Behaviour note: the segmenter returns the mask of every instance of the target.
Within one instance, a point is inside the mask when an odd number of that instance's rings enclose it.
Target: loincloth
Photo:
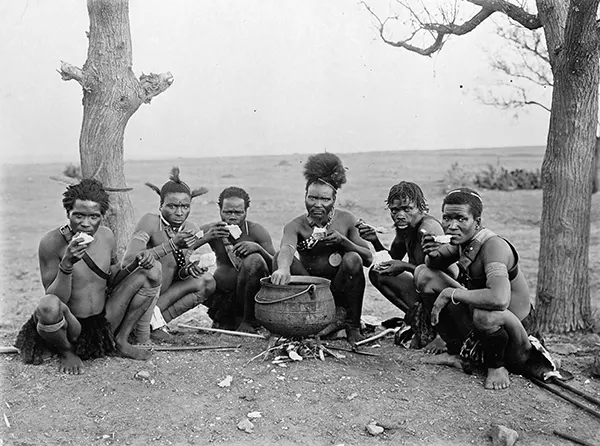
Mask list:
[[[109,322],[106,320],[104,310],[102,313],[86,318],[77,318],[81,325],[81,332],[78,338],[74,343],[74,352],[81,360],[104,357],[116,351],[113,332]],[[43,363],[43,357],[46,352],[59,353],[56,348],[45,341],[38,332],[37,327],[37,320],[33,314],[27,322],[23,325],[18,334],[15,343],[15,347],[19,349],[21,359],[24,363],[37,365]]]
[[[424,347],[434,340],[437,334],[436,329],[431,324],[431,314],[433,302],[426,302],[422,299],[414,304],[408,311],[405,317],[405,322],[410,325],[414,333],[411,342],[411,348],[419,349]]]
[[[536,329],[536,320],[535,309],[532,307],[529,313],[521,322],[527,333],[533,346],[533,353],[526,364],[514,365],[510,367],[511,371],[520,374],[527,375],[532,374],[525,371],[526,369],[535,368],[546,368],[547,365],[543,355],[537,354],[543,347],[544,343],[539,333]],[[480,331],[473,329],[464,341],[461,348],[459,356],[463,370],[469,374],[478,369],[482,369],[485,361],[485,355],[483,345],[483,339],[485,335]],[[540,344],[540,347],[536,346],[536,342]]]
[[[204,304],[208,307],[207,314],[213,320],[216,326],[224,329],[235,330],[239,324],[243,315],[243,306],[240,310],[240,306],[238,302],[237,295],[235,290],[226,291],[218,289],[212,295],[207,298]]]

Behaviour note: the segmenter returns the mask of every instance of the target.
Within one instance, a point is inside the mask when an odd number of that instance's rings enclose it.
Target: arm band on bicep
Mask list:
[[[138,240],[144,243],[146,246],[150,239],[150,235],[147,232],[140,230],[133,233],[132,239]]]
[[[509,278],[507,267],[504,263],[500,262],[491,262],[485,265],[485,272],[487,280],[498,277],[501,278],[506,278],[508,281],[508,276]]]

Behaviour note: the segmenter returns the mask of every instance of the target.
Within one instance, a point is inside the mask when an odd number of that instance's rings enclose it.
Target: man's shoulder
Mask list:
[[[254,236],[270,236],[270,235],[266,228],[260,224],[255,222],[249,221],[247,219],[246,223],[248,224],[248,229],[249,235]]]
[[[146,230],[149,233],[159,229],[159,225],[160,219],[159,215],[151,213],[145,213],[139,220],[137,224],[137,228]]]
[[[338,218],[336,219],[344,224],[347,224],[352,226],[356,223],[357,219],[357,217],[352,213],[348,211],[341,209],[336,209],[335,212],[336,214],[334,218]]]
[[[64,238],[58,227],[51,230],[44,234],[40,240],[40,247],[57,247],[62,245],[66,245],[66,242]]]

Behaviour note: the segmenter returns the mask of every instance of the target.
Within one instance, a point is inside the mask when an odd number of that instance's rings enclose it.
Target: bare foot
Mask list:
[[[117,349],[117,353],[122,356],[133,359],[140,360],[145,360],[149,359],[152,355],[151,351],[144,349],[135,347],[130,344],[126,342],[116,342]]]
[[[257,332],[253,326],[249,323],[245,321],[242,321],[238,327],[236,331],[240,332],[251,333],[255,333]]]
[[[447,353],[443,353],[435,356],[426,357],[421,360],[422,363],[428,364],[449,366],[458,368],[462,368],[460,358],[456,355],[451,355]]]
[[[152,330],[150,334],[150,338],[155,341],[166,342],[174,342],[174,336],[167,331],[162,328],[158,328],[160,329]]]
[[[503,367],[498,368],[489,368],[487,372],[487,376],[484,387],[487,389],[499,390],[508,388],[510,384],[509,375],[507,369]]]
[[[66,351],[61,353],[59,369],[59,371],[68,374],[83,374],[83,364],[81,359],[71,351]]]
[[[347,339],[350,344],[353,345],[357,342],[361,341],[362,340],[366,338],[361,334],[361,333],[359,328],[346,328]]]
[[[446,346],[446,344],[438,334],[433,341],[426,345],[423,349],[425,353],[434,354],[439,354],[443,353],[447,351]]]

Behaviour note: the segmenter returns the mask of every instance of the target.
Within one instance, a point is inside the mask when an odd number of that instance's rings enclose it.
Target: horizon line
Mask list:
[[[482,147],[452,148],[420,149],[379,150],[367,151],[335,152],[331,152],[349,155],[386,153],[393,152],[416,152],[461,151],[481,150],[484,151],[492,150],[521,149],[544,149],[544,145],[515,145],[511,146],[492,146]],[[287,156],[308,155],[314,153],[322,153],[320,152],[294,152],[292,153],[277,153],[237,154],[216,156],[211,154],[206,156],[175,156],[135,158],[125,158],[123,162],[156,161],[160,161],[178,159],[213,159],[243,157],[276,157]],[[50,160],[31,163],[31,159],[13,160],[9,160],[3,159],[2,166],[20,165],[29,164],[37,165],[60,164],[65,163],[74,165],[75,161],[69,160],[56,161]],[[75,162],[79,165],[79,159]]]

